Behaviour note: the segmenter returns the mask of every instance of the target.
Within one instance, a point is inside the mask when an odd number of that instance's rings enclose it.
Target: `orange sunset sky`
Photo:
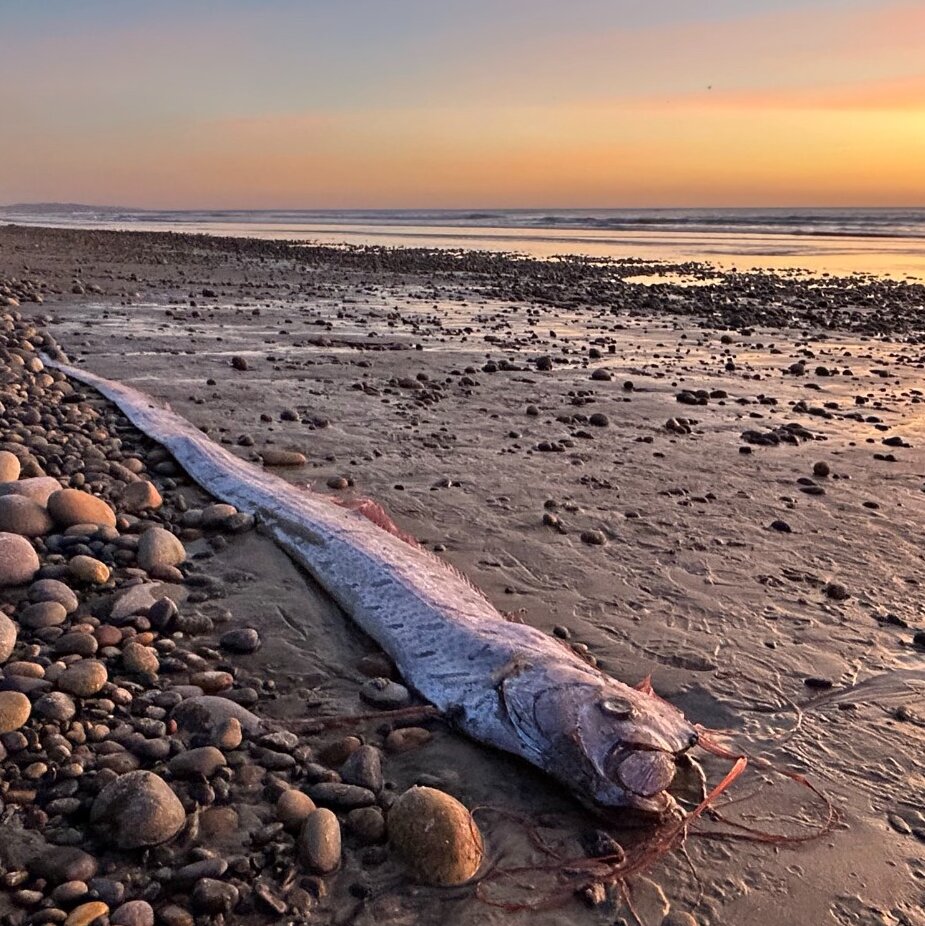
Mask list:
[[[242,2],[95,0],[80,2],[0,3],[0,61],[0,202],[64,201],[171,208],[343,208],[525,206],[925,205],[925,3],[887,0],[715,0],[709,4],[680,0],[468,0],[374,0]]]

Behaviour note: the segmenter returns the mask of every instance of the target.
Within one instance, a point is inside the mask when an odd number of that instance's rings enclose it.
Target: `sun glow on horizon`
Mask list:
[[[722,14],[698,21],[680,0],[659,0],[645,16],[635,3],[579,0],[564,14],[552,2],[448,3],[441,16],[418,0],[398,0],[391,11],[407,32],[386,27],[380,8],[360,0],[366,19],[318,4],[232,2],[219,18],[168,1],[155,19],[142,4],[92,1],[72,32],[28,13],[0,12],[0,28],[13,39],[0,62],[0,123],[11,129],[0,167],[0,201],[76,201],[167,208],[335,208],[595,206],[922,205],[925,199],[925,69],[920,60],[925,8],[908,2],[758,0],[716,4]]]

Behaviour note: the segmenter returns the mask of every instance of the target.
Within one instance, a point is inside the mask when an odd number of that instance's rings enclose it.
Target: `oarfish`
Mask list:
[[[697,732],[678,710],[649,692],[623,684],[582,660],[567,644],[528,625],[507,620],[469,580],[440,558],[364,516],[243,460],[212,441],[188,421],[134,388],[46,358],[47,364],[92,387],[114,403],[145,434],[165,447],[195,482],[213,496],[255,516],[260,527],[309,572],[354,621],[392,658],[405,681],[471,738],[518,756],[556,778],[589,804],[607,808],[627,807],[660,816],[675,805],[667,790],[675,775],[677,757],[697,743]]]

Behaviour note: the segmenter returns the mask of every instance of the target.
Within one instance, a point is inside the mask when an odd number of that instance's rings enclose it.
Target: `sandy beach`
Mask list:
[[[49,335],[74,363],[163,399],[217,441],[257,464],[281,450],[304,455],[305,462],[273,470],[320,493],[373,498],[408,532],[471,579],[498,608],[576,645],[607,672],[634,686],[650,675],[655,691],[697,723],[722,732],[725,745],[807,777],[838,809],[838,824],[822,838],[791,847],[700,836],[729,826],[708,817],[693,826],[684,854],[673,852],[631,884],[634,906],[645,923],[920,925],[925,834],[925,622],[921,592],[925,515],[925,285],[879,279],[722,273],[702,263],[654,267],[682,283],[625,283],[654,269],[631,261],[540,261],[493,253],[316,246],[231,238],[7,226],[0,228],[0,311]],[[207,633],[177,642],[215,672],[230,672],[248,710],[300,738],[275,768],[258,740],[229,754],[226,786],[201,807],[201,832],[141,856],[66,834],[86,832],[87,794],[71,819],[49,807],[62,778],[38,745],[52,720],[3,735],[3,875],[26,869],[16,850],[62,833],[100,859],[100,873],[161,911],[193,888],[176,871],[217,857],[229,862],[215,880],[235,887],[243,906],[228,922],[391,923],[632,923],[620,893],[585,891],[552,911],[510,913],[480,902],[471,886],[442,889],[414,884],[382,836],[347,823],[348,807],[334,805],[345,831],[343,864],[333,875],[292,875],[294,836],[276,823],[274,804],[284,789],[335,780],[357,737],[383,755],[378,809],[415,783],[435,786],[475,809],[491,866],[536,862],[526,829],[510,815],[538,822],[567,858],[582,854],[602,822],[542,773],[463,737],[441,720],[422,720],[417,748],[389,749],[390,723],[311,731],[310,720],[368,710],[360,696],[376,646],[259,530],[223,531],[220,542],[183,521],[183,512],[210,504],[98,397],[77,386],[74,402],[98,412],[101,428],[145,464],[166,503],[160,518],[186,545],[186,566],[173,578],[181,611],[228,612]],[[750,768],[718,803],[724,819],[797,837],[811,832],[826,811],[812,793],[770,770]],[[14,413],[21,368],[8,359],[0,394],[0,449],[30,458],[12,434],[43,425]],[[229,627],[256,629],[263,646],[247,654],[218,654],[218,640]],[[56,637],[21,634],[15,659],[53,661]],[[33,906],[0,906],[5,923],[41,923],[46,886]],[[19,621],[25,596],[19,587],[0,590],[3,611]],[[709,784],[720,781],[730,763],[697,751]],[[102,733],[84,762],[91,771],[108,755]],[[116,726],[101,710],[82,706],[78,721]],[[46,766],[26,789],[24,754]],[[163,672],[134,698],[176,685]],[[81,590],[81,608],[99,617],[94,591]],[[133,575],[118,571],[105,593],[114,595]],[[489,894],[508,900],[525,896],[500,883]],[[125,634],[106,663],[124,666]],[[617,840],[638,840],[639,833],[606,826]],[[105,484],[117,513],[123,487]],[[696,803],[693,773],[682,799]],[[54,551],[42,540],[43,570]],[[144,719],[127,708],[122,724]]]

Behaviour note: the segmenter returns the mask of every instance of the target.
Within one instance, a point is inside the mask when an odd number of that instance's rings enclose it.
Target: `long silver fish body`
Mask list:
[[[697,733],[677,709],[649,693],[625,685],[584,662],[566,644],[530,626],[509,621],[462,575],[432,554],[383,529],[358,512],[347,509],[236,457],[201,433],[193,424],[134,388],[45,357],[48,365],[90,386],[112,401],[137,428],[166,448],[194,481],[215,497],[257,517],[261,529],[302,565],[345,611],[393,659],[405,681],[470,737],[522,758],[558,779],[587,804],[602,807],[630,807],[659,816],[674,805],[666,790],[674,778],[676,757],[697,743]]]

